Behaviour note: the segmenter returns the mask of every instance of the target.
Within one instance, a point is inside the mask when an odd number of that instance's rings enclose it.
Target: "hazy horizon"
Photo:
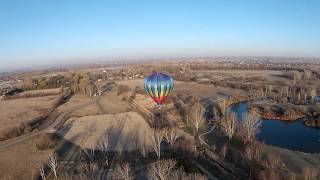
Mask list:
[[[196,1],[139,1],[43,1],[31,0],[29,1],[2,1],[0,8],[0,72],[36,67],[54,66],[56,67],[70,64],[95,63],[99,61],[108,61],[138,59],[176,58],[185,57],[195,58],[200,57],[234,56],[269,57],[320,57],[320,1],[291,1],[287,0],[279,1]]]

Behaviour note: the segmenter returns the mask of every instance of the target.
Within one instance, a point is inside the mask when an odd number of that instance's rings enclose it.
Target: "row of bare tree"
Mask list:
[[[279,101],[285,103],[290,99],[292,103],[299,104],[303,104],[314,103],[317,95],[317,92],[315,87],[299,87],[295,86],[291,87],[287,86],[275,87],[271,85],[267,85],[264,87],[262,87],[258,89],[252,89],[249,91],[249,95],[253,98],[267,98],[265,97],[271,98],[277,101]]]
[[[243,115],[242,120],[237,120],[236,114],[233,112],[223,118],[220,124],[230,141],[233,137],[233,136],[237,134],[238,136],[242,138],[243,142],[247,144],[255,141],[255,136],[260,132],[260,128],[262,121],[258,116],[252,113],[247,113]]]

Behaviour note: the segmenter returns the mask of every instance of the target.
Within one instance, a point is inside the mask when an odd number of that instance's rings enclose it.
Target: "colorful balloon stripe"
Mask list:
[[[163,104],[163,103],[169,94],[172,92],[173,88],[173,82],[172,78],[168,75],[163,73],[154,73],[146,78],[144,81],[144,83],[145,91],[152,97],[155,102],[159,105]]]

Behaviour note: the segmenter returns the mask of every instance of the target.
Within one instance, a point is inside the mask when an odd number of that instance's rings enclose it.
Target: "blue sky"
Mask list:
[[[111,1],[51,0],[0,0],[0,70],[7,70],[38,66],[95,61],[101,60],[176,57],[218,56],[297,56],[320,57],[320,1],[316,0],[245,0],[152,0],[147,1],[129,0],[125,1],[117,0]]]

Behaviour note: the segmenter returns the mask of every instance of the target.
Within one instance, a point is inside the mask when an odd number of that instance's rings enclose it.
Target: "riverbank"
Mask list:
[[[275,101],[270,99],[262,99],[257,100],[251,100],[249,103],[248,109],[250,112],[254,112],[258,114],[265,120],[272,120],[291,121],[295,121],[302,118],[306,117],[306,115],[302,113],[300,107],[296,107],[293,105],[288,104],[284,105],[285,104],[279,104]]]
[[[307,119],[309,120],[305,120],[304,123],[306,126],[311,127],[320,128],[320,119]]]
[[[300,151],[308,153],[320,153],[320,145],[319,141],[320,137],[320,129],[308,127],[303,123],[302,118],[295,121],[268,120],[263,119],[262,124],[260,128],[260,133],[257,134],[257,140],[266,144],[283,148],[290,149],[296,151]],[[248,112],[249,108],[249,101],[244,101],[244,102],[236,104],[230,107],[230,111],[235,112],[237,117],[238,121],[242,120],[244,114]]]

